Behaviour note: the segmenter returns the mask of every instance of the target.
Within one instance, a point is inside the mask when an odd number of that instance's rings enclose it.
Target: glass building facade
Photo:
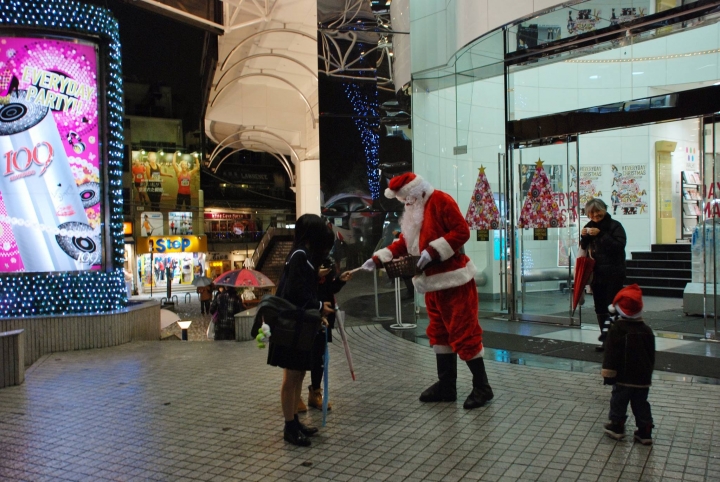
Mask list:
[[[720,173],[715,164],[718,137],[716,115],[720,108],[720,2],[602,1],[562,6],[489,32],[459,50],[445,66],[412,73],[413,170],[456,199],[462,211],[467,213],[482,166],[501,216],[500,226],[486,235],[473,231],[465,249],[477,267],[482,312],[506,315],[510,318],[578,325],[596,321],[592,307],[585,304],[572,313],[572,282],[580,230],[588,220],[583,209],[586,201],[597,196],[609,204],[609,212],[626,229],[628,266],[651,251],[678,252],[671,260],[682,262],[655,269],[642,282],[637,271],[629,272],[627,282],[639,282],[647,296],[671,297],[686,313],[705,316],[706,338],[718,337],[715,251],[720,248],[720,209],[716,209]],[[528,200],[542,185],[536,177],[541,165],[553,197],[553,222],[538,230],[522,218]],[[690,306],[700,302],[700,311]]]

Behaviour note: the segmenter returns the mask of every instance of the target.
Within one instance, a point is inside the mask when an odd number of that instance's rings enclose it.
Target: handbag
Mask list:
[[[270,325],[271,331],[270,342],[276,345],[295,349],[301,351],[310,351],[314,344],[314,340],[318,333],[322,322],[322,318],[317,310],[313,310],[295,309],[296,310],[287,310],[279,312],[276,320],[274,326]]]
[[[296,349],[302,351],[308,351],[312,348],[314,340],[322,323],[322,317],[317,309],[306,309],[298,308],[288,301],[278,296],[272,295],[265,295],[259,305],[251,332],[251,336],[256,336],[263,322],[271,328],[270,342],[275,345]]]
[[[206,334],[208,339],[214,340],[215,334],[215,323],[214,319],[210,321]]]

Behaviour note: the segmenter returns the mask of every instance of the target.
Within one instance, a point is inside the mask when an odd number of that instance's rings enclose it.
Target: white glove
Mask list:
[[[362,269],[366,271],[372,271],[376,268],[376,264],[372,258],[369,258],[361,267]]]
[[[417,264],[417,267],[422,270],[432,259],[430,255],[427,250],[423,250],[421,254],[420,258]]]

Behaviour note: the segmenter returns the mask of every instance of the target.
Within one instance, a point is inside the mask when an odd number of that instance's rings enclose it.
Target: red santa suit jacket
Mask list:
[[[472,261],[460,250],[470,237],[469,227],[455,200],[449,194],[436,190],[432,190],[425,204],[422,224],[419,235],[419,252],[427,250],[434,262],[427,266],[423,273],[413,278],[415,289],[420,293],[426,293],[464,285],[475,278],[476,268]],[[382,263],[408,254],[408,244],[413,243],[402,235],[389,246],[378,251],[373,256]]]

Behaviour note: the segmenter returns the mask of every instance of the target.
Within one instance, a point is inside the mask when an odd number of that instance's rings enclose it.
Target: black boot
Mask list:
[[[609,328],[609,324],[606,325],[606,321],[609,319],[610,315],[609,313],[604,313],[600,314],[596,313],[597,320],[601,333],[598,339],[603,344],[595,348],[596,351],[600,352],[604,351],[605,340],[607,336],[607,331]]]
[[[307,426],[300,422],[297,413],[294,417],[294,420],[301,433],[307,437],[316,434],[319,430],[315,427]]]
[[[305,447],[310,446],[311,442],[307,438],[302,432],[297,422],[293,421],[285,423],[284,434],[284,440],[292,444]]]
[[[467,398],[463,407],[466,409],[472,409],[481,407],[489,401],[493,399],[494,395],[488,381],[483,358],[475,358],[466,362],[473,375],[473,390]]]
[[[419,400],[422,402],[454,402],[457,398],[456,388],[457,370],[457,355],[453,353],[448,354],[436,354],[437,369],[439,381],[421,393]]]

